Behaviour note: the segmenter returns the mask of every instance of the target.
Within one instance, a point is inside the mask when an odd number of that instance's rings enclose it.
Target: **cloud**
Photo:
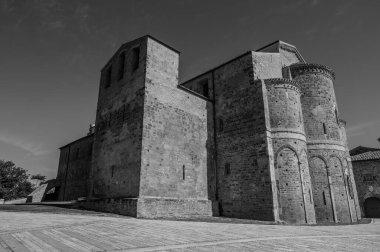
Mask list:
[[[314,6],[318,5],[320,1],[318,0],[312,0],[312,5]]]
[[[344,15],[350,11],[351,11],[352,7],[354,6],[354,2],[347,2],[349,1],[342,3],[337,9],[334,14],[336,17],[340,17]]]
[[[8,0],[0,0],[0,10],[4,12],[10,12],[11,10],[10,6],[9,8],[9,4]]]
[[[43,149],[41,145],[33,142],[27,141],[17,136],[12,136],[7,134],[1,133],[0,134],[0,142],[20,148],[35,156],[39,156],[44,155],[50,152],[49,150]]]
[[[80,30],[86,32],[90,33],[91,31],[91,29],[89,25],[89,14],[90,6],[87,4],[79,4],[76,8],[74,12],[74,19],[76,19],[79,25]]]
[[[352,137],[362,135],[366,133],[367,129],[377,123],[379,121],[369,121],[371,122],[366,122],[351,126],[347,127],[346,129],[346,133],[348,137]]]

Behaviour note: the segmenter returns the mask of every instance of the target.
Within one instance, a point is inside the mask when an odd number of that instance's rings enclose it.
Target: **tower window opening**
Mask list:
[[[112,69],[112,65],[111,67],[110,65],[106,71],[105,76],[105,88],[109,87],[111,84]]]
[[[121,80],[124,76],[125,60],[125,52],[123,52],[119,55],[118,70],[118,80]]]
[[[206,97],[209,97],[209,90],[208,79],[206,79],[208,78],[204,79],[198,82],[199,86],[200,84],[202,95]]]
[[[335,114],[337,123],[339,126],[339,121],[338,112],[336,108],[335,109]]]
[[[324,191],[322,192],[323,200],[324,205],[326,205],[326,201],[325,192]]]
[[[133,47],[132,54],[132,70],[134,71],[138,69],[139,67],[139,62],[140,52],[140,48],[138,47],[134,48]]]
[[[327,134],[327,131],[325,123],[323,123],[322,127],[323,125],[323,130],[324,134]]]

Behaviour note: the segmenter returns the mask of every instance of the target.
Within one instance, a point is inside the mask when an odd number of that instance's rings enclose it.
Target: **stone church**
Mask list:
[[[277,41],[255,51],[249,51],[183,83],[178,84],[179,51],[148,35],[124,44],[114,54],[101,70],[101,75],[95,125],[86,136],[60,148],[61,152],[57,177],[60,184],[57,194],[59,200],[81,199],[80,204],[86,208],[146,218],[167,217],[220,216],[302,224],[333,222],[345,223],[356,222],[361,216],[345,131],[345,122],[340,118],[333,85],[335,77],[334,72],[326,66],[306,62],[295,46]]]

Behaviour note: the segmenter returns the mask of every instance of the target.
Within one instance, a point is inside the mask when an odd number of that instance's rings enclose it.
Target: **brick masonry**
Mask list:
[[[89,176],[88,201],[82,204],[86,207],[140,217],[187,216],[215,215],[290,223],[343,222],[354,222],[360,215],[356,190],[350,188],[354,183],[344,128],[339,118],[333,85],[334,73],[322,65],[307,64],[294,46],[278,41],[255,52],[250,51],[178,86],[179,52],[148,35],[123,45],[102,69],[93,146],[91,172]]]

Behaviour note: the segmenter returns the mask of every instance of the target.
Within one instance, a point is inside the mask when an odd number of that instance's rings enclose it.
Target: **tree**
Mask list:
[[[43,182],[46,180],[46,176],[45,175],[37,174],[36,175],[32,175],[31,178],[33,180],[39,180]]]
[[[13,199],[21,198],[25,197],[33,191],[32,183],[28,180],[29,176],[26,170],[20,167],[16,167],[12,161],[8,161],[0,160],[0,199],[10,200]]]

